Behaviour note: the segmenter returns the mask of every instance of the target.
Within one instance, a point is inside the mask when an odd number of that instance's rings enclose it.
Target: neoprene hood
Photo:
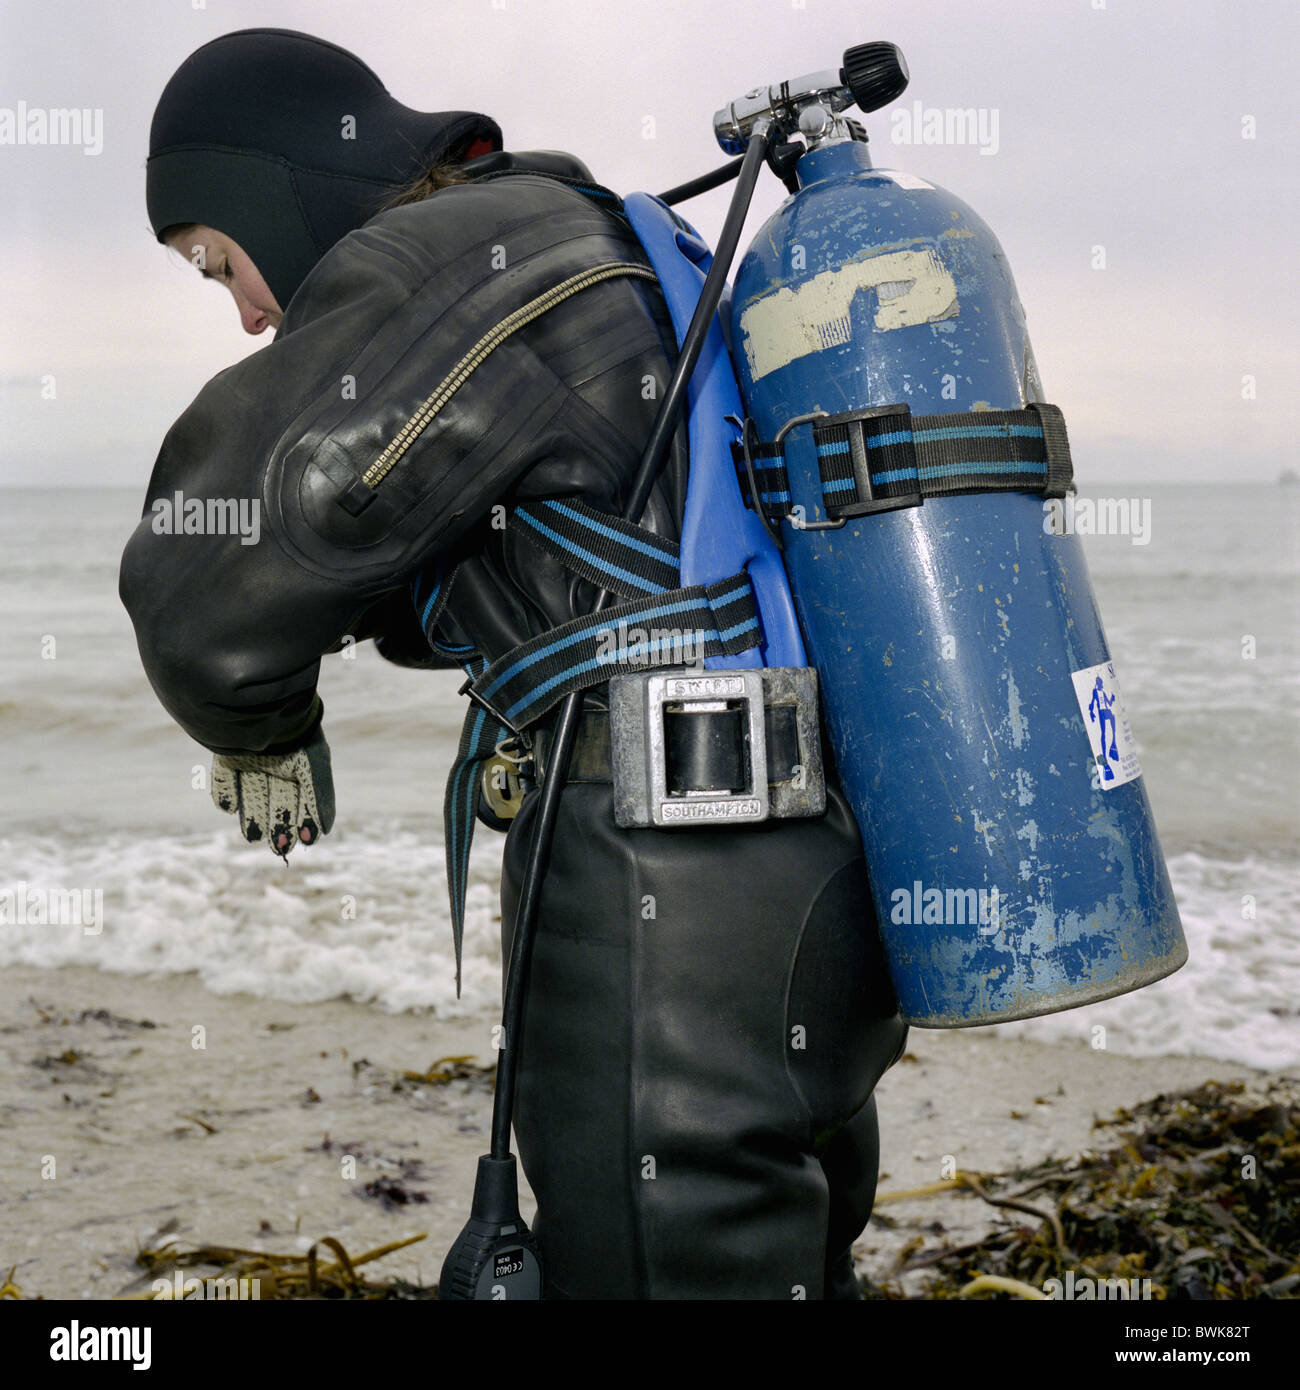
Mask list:
[[[209,226],[232,238],[248,253],[283,310],[316,262],[343,236],[367,222],[394,193],[436,163],[456,161],[501,149],[501,129],[487,116],[473,112],[418,113],[394,99],[369,67],[341,47],[296,31],[265,28],[236,31],[211,41],[191,54],[167,83],[153,115],[147,171],[147,205],[152,228],[161,241],[168,228],[191,222]]]

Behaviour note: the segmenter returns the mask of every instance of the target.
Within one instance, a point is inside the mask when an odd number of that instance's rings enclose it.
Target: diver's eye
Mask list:
[[[223,280],[230,281],[233,277],[233,272],[229,261],[227,259],[221,268],[220,275]]]

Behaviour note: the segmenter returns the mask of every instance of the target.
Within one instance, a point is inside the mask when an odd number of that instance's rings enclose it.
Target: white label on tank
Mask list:
[[[850,304],[860,291],[888,286],[892,294],[879,295],[872,328],[880,332],[943,320],[960,312],[954,277],[934,250],[928,249],[884,253],[817,274],[796,289],[782,288],[752,303],[741,315],[740,327],[751,376],[755,381],[801,357],[847,342],[851,336]]]
[[[1142,775],[1136,744],[1128,719],[1112,661],[1073,671],[1071,678],[1087,732],[1097,773],[1097,783],[1102,790],[1114,789]]]
[[[934,190],[934,186],[922,179],[910,174],[889,170],[875,169],[871,171],[873,175],[889,179],[902,188],[912,190]]]

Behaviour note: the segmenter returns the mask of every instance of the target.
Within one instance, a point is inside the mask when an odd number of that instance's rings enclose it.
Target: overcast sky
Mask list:
[[[102,111],[102,150],[0,142],[0,482],[22,485],[106,483],[144,487],[164,431],[214,372],[271,341],[242,333],[229,294],[152,241],[144,206],[144,168],[151,111],[164,84],[186,56],[213,36],[254,25],[306,30],[355,51],[405,104],[421,109],[480,108],[499,120],[509,148],[568,148],[616,191],[659,190],[722,163],[710,129],[713,111],[748,88],[839,65],[844,47],[880,37],[902,45],[913,83],[896,107],[867,118],[876,164],[910,171],[951,189],[989,221],[1011,258],[1049,400],[1064,408],[1082,481],[1268,479],[1295,462],[1300,345],[1297,333],[1296,0],[747,0],[437,0],[0,0],[0,141],[11,141],[18,106]],[[901,115],[929,109],[974,108],[985,113],[985,145],[904,144]],[[725,190],[682,207],[712,241],[725,210]],[[750,233],[784,196],[765,175]]]

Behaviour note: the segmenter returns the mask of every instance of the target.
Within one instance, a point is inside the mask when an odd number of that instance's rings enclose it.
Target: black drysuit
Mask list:
[[[444,664],[429,650],[411,602],[411,578],[435,560],[454,573],[438,635],[489,659],[591,608],[594,590],[497,519],[523,500],[573,497],[610,514],[619,511],[677,351],[662,299],[652,280],[619,276],[586,288],[507,337],[452,389],[420,430],[420,407],[493,327],[539,292],[595,265],[649,265],[633,233],[616,214],[557,179],[517,170],[455,187],[381,214],[334,245],[294,294],[274,343],[216,376],[167,434],[151,480],[143,517],[123,556],[120,587],[150,680],[166,709],[201,744],[222,753],[285,752],[304,742],[322,715],[315,688],[322,654],[372,635],[387,658],[412,666]],[[859,839],[846,803],[832,784],[825,816],[732,829],[618,830],[608,783],[597,774],[565,789],[535,945],[514,1123],[522,1164],[535,1194],[549,1296],[587,1298],[808,1298],[857,1296],[848,1250],[870,1213],[877,1168],[873,1087],[905,1039],[879,953]],[[150,506],[179,492],[187,499],[258,499],[261,540],[245,546],[237,534],[158,534]],[[688,459],[681,430],[642,523],[675,540],[681,522]],[[528,796],[508,835],[502,889],[505,950],[538,797]],[[395,439],[406,440],[390,469],[373,470]]]

